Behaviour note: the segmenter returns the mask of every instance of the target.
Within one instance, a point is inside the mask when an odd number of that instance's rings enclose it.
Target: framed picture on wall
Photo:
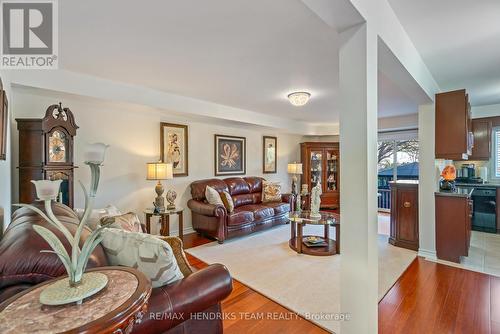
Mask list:
[[[215,168],[215,176],[242,175],[246,173],[246,138],[242,137],[219,135],[215,134],[214,150]]]
[[[269,174],[277,172],[277,137],[267,136],[263,136],[263,173]]]
[[[163,162],[168,162],[173,164],[173,173],[174,177],[183,176],[188,176],[188,129],[187,125],[182,125],[162,122],[160,128],[160,151],[161,149],[160,157]]]
[[[8,113],[8,103],[6,94],[5,90],[0,90],[0,160],[6,160],[7,146],[7,133]]]

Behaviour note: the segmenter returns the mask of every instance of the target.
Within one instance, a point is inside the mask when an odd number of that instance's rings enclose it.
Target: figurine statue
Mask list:
[[[169,204],[167,207],[167,210],[175,210],[175,200],[177,196],[177,193],[173,190],[168,190],[167,195],[166,193],[166,198]]]
[[[320,197],[322,193],[322,189],[320,181],[312,188],[311,193],[311,211],[310,216],[314,218],[319,218],[321,217],[320,210],[321,199]]]

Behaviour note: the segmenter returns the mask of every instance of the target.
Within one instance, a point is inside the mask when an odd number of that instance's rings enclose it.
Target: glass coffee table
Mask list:
[[[310,211],[304,211],[298,212],[289,212],[289,218],[291,225],[291,237],[289,243],[290,248],[299,253],[318,256],[325,256],[339,254],[340,252],[340,218],[339,214],[322,211],[320,213],[322,217],[311,217]],[[306,225],[324,225],[324,231],[323,236],[303,235],[303,227]],[[329,238],[330,226],[335,227],[335,241]]]

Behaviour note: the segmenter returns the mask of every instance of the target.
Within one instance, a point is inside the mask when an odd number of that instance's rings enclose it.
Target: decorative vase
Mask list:
[[[105,152],[108,146],[101,143],[90,145],[85,155],[85,164],[89,166],[91,171],[91,181],[89,193],[80,181],[80,184],[85,195],[85,210],[74,235],[59,221],[52,211],[52,201],[56,200],[59,193],[61,181],[41,180],[31,182],[35,185],[38,200],[44,202],[45,212],[32,205],[26,204],[14,204],[16,206],[29,208],[61,232],[71,246],[71,255],[67,252],[63,244],[51,230],[39,225],[33,225],[33,229],[48,243],[52,250],[44,250],[40,252],[53,253],[57,255],[65,267],[68,277],[57,281],[45,287],[40,294],[40,302],[45,305],[61,305],[75,302],[79,304],[86,298],[100,291],[107,285],[108,279],[106,275],[101,273],[84,273],[90,256],[95,248],[102,240],[101,233],[105,225],[96,228],[85,241],[81,249],[79,245],[82,231],[87,222],[91,212],[98,187],[100,176],[100,168],[104,160]]]

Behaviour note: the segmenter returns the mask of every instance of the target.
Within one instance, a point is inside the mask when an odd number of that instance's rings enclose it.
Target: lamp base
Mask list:
[[[155,187],[155,192],[157,193],[157,197],[155,199],[154,203],[155,211],[161,212],[165,211],[164,199],[162,196],[164,190],[163,186],[159,180],[157,184]]]

